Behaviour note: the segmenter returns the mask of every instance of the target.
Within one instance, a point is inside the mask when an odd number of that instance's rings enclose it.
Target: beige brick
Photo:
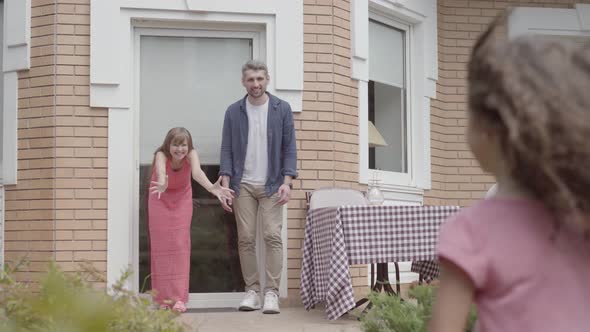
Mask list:
[[[106,241],[92,241],[92,250],[107,250],[107,245]]]
[[[55,246],[57,251],[62,251],[64,250],[69,251],[73,250],[76,251],[87,250],[91,250],[92,248],[92,241],[84,241],[76,240],[74,241],[57,241],[55,242]]]
[[[60,105],[88,105],[89,103],[89,97],[87,96],[56,96],[56,103]],[[60,78],[61,77],[58,77],[58,83]]]
[[[106,231],[100,230],[84,231],[86,230],[78,230],[74,231],[74,238],[77,240],[97,240],[106,239]]]
[[[78,35],[89,35],[90,33],[90,26],[88,25],[76,25],[75,28],[75,34]]]
[[[61,25],[57,25],[57,33],[63,35],[71,35],[75,34],[75,27],[74,25],[70,25],[60,24]]]
[[[87,168],[92,167],[92,159],[68,158],[56,158],[56,167],[66,167],[66,168],[70,167],[74,168],[78,167]]]
[[[328,16],[332,14],[332,8],[329,6],[318,6],[304,5],[304,14],[315,15],[324,15]]]
[[[68,15],[61,13],[56,17],[58,17],[57,22],[59,24],[88,24],[89,22],[89,16],[85,15]]]
[[[78,251],[74,252],[74,259],[77,261],[87,260],[90,261],[106,261],[106,251]]]
[[[73,252],[71,251],[58,251],[60,252],[56,252],[55,258],[57,262],[62,261],[72,261],[73,259]]]
[[[86,76],[90,75],[90,67],[88,66],[78,65],[80,66],[75,66],[75,75],[82,76]]]
[[[55,39],[53,35],[45,35],[47,36],[31,37],[31,48],[37,47],[40,46],[46,46],[53,45]]]

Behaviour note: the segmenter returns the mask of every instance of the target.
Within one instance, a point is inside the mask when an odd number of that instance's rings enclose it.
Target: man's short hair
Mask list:
[[[258,60],[248,60],[242,67],[242,75],[244,75],[247,70],[252,70],[257,71],[264,70],[267,76],[268,74],[268,68],[266,64],[262,61]]]

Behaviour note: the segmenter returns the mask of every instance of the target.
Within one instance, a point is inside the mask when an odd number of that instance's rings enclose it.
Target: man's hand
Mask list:
[[[227,198],[223,199],[220,199],[223,209],[230,213],[233,212],[232,206],[233,202],[233,198]],[[229,176],[222,176],[221,179],[221,186],[225,188],[229,188]]]
[[[283,205],[289,202],[291,189],[288,184],[283,184],[279,187],[278,194],[280,199],[279,200],[277,203],[280,205]]]

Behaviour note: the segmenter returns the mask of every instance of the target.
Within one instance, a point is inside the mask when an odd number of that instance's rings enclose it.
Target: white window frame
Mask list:
[[[368,83],[369,79],[368,60],[368,26],[369,18],[378,17],[378,20],[395,27],[406,27],[406,76],[407,90],[406,94],[407,140],[408,173],[401,176],[392,172],[380,172],[381,188],[385,197],[385,205],[423,205],[424,191],[431,188],[430,123],[430,99],[436,97],[436,82],[438,78],[438,59],[437,0],[356,0],[351,3],[352,7],[351,19],[352,27],[352,77],[359,82],[358,92],[359,112],[359,183],[367,184],[373,173],[368,166]],[[410,272],[411,262],[399,262],[401,283],[406,283],[417,280],[417,274]],[[389,264],[390,280],[395,280],[394,263]],[[370,280],[370,270],[367,266],[368,276],[367,280]]]
[[[403,32],[404,57],[404,85],[402,98],[404,107],[403,111],[405,114],[405,123],[403,123],[406,129],[404,140],[405,145],[404,149],[405,155],[407,173],[379,170],[367,168],[369,174],[369,178],[372,178],[373,174],[385,184],[396,184],[402,186],[412,186],[413,169],[412,146],[411,131],[413,118],[409,111],[412,98],[411,77],[409,73],[411,62],[411,40],[410,38],[412,29],[411,25],[401,22],[376,11],[370,10],[369,15],[369,19],[395,29],[399,30]],[[359,115],[368,126],[368,106],[359,111]],[[368,162],[368,148],[366,148],[367,154],[367,164]]]
[[[576,4],[573,9],[553,8],[519,7],[514,9],[509,18],[508,23],[508,33],[510,39],[521,35],[532,34],[575,36],[590,36],[590,4]]]
[[[18,71],[30,69],[30,60],[31,0],[4,0],[3,8],[4,12],[3,27],[3,43],[2,47],[3,57],[2,66],[0,72],[0,79],[4,80],[3,96],[3,144],[0,180],[4,185],[15,185],[17,181],[17,152],[18,148],[17,139],[18,79]]]
[[[430,129],[430,98],[436,98],[436,82],[438,75],[436,7],[438,2],[431,0],[357,0],[352,3],[352,78],[358,80],[359,124],[359,183],[367,184],[375,172],[381,181],[381,188],[386,199],[385,204],[422,204],[424,191],[431,188]],[[406,65],[405,72],[406,86],[405,105],[407,132],[406,143],[407,172],[403,173],[374,170],[369,169],[368,158],[368,84],[369,80],[368,59],[368,24],[370,18],[390,26],[403,30],[406,41]]]
[[[134,252],[132,247],[135,198],[134,193],[136,189],[134,185],[138,163],[134,130],[136,125],[133,109],[135,97],[134,30],[136,26],[173,27],[191,29],[195,26],[211,24],[218,27],[221,22],[226,25],[226,30],[232,30],[235,25],[259,25],[264,27],[266,46],[266,61],[272,78],[267,90],[290,103],[294,112],[301,111],[303,88],[303,0],[278,1],[270,0],[245,1],[241,0],[212,1],[202,0],[168,1],[91,0],[91,29],[90,103],[91,107],[108,108],[108,165],[107,260],[107,284],[110,285],[117,281],[123,271],[134,264],[133,259]],[[288,278],[284,277],[280,293],[281,297],[287,296]],[[288,227],[283,227],[284,238]],[[284,219],[288,216],[285,210]],[[284,273],[288,272],[285,265]]]

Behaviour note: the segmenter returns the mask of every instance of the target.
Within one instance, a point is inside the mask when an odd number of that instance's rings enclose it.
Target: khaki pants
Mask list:
[[[238,237],[238,246],[242,272],[244,278],[246,291],[253,290],[260,293],[260,287],[256,249],[257,218],[260,218],[266,252],[266,275],[265,292],[272,291],[278,295],[283,259],[283,247],[281,235],[283,206],[277,204],[279,197],[275,192],[270,198],[266,196],[263,185],[254,185],[244,183],[240,185],[240,194],[234,201],[234,209],[236,218]]]

